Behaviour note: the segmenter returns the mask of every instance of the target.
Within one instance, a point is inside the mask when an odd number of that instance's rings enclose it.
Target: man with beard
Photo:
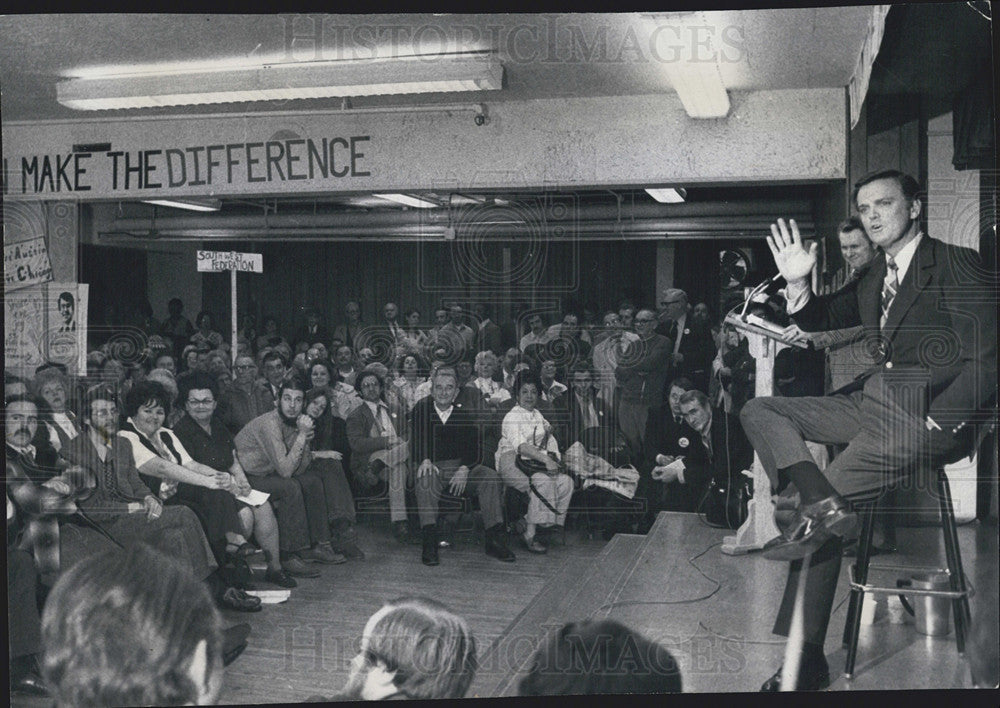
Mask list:
[[[370,617],[363,631],[360,652],[352,661],[349,678],[341,694],[330,699],[310,697],[307,702],[410,699],[423,700],[461,698],[465,696],[478,668],[476,642],[466,621],[435,600],[421,597],[403,597],[386,604]]]
[[[114,547],[113,543],[92,529],[65,522],[77,508],[65,498],[93,486],[93,479],[81,467],[69,465],[57,455],[53,447],[47,444],[47,436],[36,438],[39,423],[37,403],[26,395],[20,394],[7,398],[5,414],[5,453],[6,461],[5,482],[15,515],[24,531],[20,539],[11,539],[20,549],[32,552],[43,582],[50,585],[58,572],[92,553]],[[16,536],[18,530],[10,530]]]
[[[256,489],[269,493],[278,523],[283,567],[292,575],[301,574],[299,565],[290,561],[296,556],[305,561],[333,564],[345,563],[347,558],[331,549],[327,505],[322,495],[305,495],[301,486],[294,476],[305,471],[312,459],[309,443],[315,434],[313,419],[302,413],[305,389],[300,379],[294,377],[281,383],[277,408],[250,421],[235,437],[237,455],[251,485]]]

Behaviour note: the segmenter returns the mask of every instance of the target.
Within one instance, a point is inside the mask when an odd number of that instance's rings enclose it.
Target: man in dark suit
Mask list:
[[[314,309],[309,309],[305,314],[306,320],[304,324],[298,329],[292,343],[293,347],[297,347],[299,343],[305,342],[308,346],[319,342],[329,346],[330,338],[330,334],[328,328],[321,321],[319,312]]]
[[[471,412],[454,402],[458,391],[457,376],[453,368],[441,367],[433,374],[431,395],[417,402],[411,413],[412,424],[410,437],[411,457],[416,465],[416,494],[423,540],[422,561],[424,565],[435,566],[439,564],[437,529],[437,519],[440,495],[446,482],[452,495],[462,495],[467,489],[478,496],[486,534],[486,554],[506,562],[512,562],[516,558],[506,545],[501,502],[502,482],[496,471],[481,464],[482,452],[480,444],[479,419]]]
[[[845,498],[875,494],[893,480],[934,468],[918,461],[944,462],[968,453],[976,426],[957,424],[986,410],[996,393],[996,285],[989,283],[977,253],[943,243],[922,233],[919,222],[922,204],[916,179],[891,169],[866,176],[855,185],[853,199],[868,236],[883,249],[863,276],[832,295],[817,298],[810,292],[809,277],[816,263],[816,243],[806,250],[795,222],[773,224],[768,242],[780,272],[787,282],[787,307],[796,324],[805,331],[825,331],[861,325],[877,351],[875,364],[853,383],[825,397],[757,398],[745,404],[741,421],[774,486],[789,480],[801,496],[797,515],[764,550],[765,557],[794,561],[773,632],[787,636],[802,558],[811,557],[804,603],[804,644],[797,684],[798,689],[821,689],[830,683],[823,645],[839,574],[842,538],[853,536],[858,523]],[[805,440],[847,446],[822,473],[805,447]],[[761,689],[780,690],[780,669]]]
[[[681,411],[680,400],[683,395],[694,388],[694,384],[687,377],[677,377],[668,384],[668,401],[650,410],[645,433],[642,458],[637,465],[640,475],[639,487],[636,495],[647,500],[647,512],[643,528],[648,531],[658,512],[665,509],[665,499],[666,485],[652,479],[651,472],[656,466],[667,464],[688,453],[691,443],[696,437],[696,433],[687,424]]]
[[[716,350],[710,324],[696,319],[691,316],[687,295],[682,289],[670,288],[662,292],[658,317],[660,323],[657,327],[656,332],[670,339],[673,344],[671,364],[673,376],[683,375],[690,379],[698,390],[708,393],[708,385]]]
[[[487,303],[476,303],[473,307],[473,311],[478,321],[476,336],[476,353],[483,351],[491,351],[499,357],[503,354],[501,330],[499,326],[492,321],[492,307]]]
[[[680,396],[679,403],[686,426],[693,433],[684,454],[668,463],[661,456],[651,473],[652,479],[664,483],[664,510],[694,512],[701,510],[710,484],[713,480],[723,488],[734,489],[742,471],[749,468],[753,461],[753,451],[739,427],[738,423],[721,409],[713,409],[706,395],[697,389],[691,389]]]

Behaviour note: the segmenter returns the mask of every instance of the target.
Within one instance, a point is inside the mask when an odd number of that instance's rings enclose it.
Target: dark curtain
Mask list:
[[[638,287],[652,296],[656,262],[654,242],[597,241],[593,242],[566,241],[472,242],[462,240],[420,243],[377,242],[374,238],[370,243],[342,242],[220,242],[205,248],[263,253],[264,274],[238,273],[239,313],[253,313],[261,325],[264,315],[277,316],[282,333],[289,339],[310,307],[318,309],[331,329],[342,321],[344,304],[353,299],[361,303],[363,321],[369,324],[380,322],[382,304],[395,301],[402,313],[414,307],[420,310],[424,327],[432,326],[434,309],[455,299],[468,310],[475,301],[493,305],[495,322],[509,321],[518,304],[543,312],[554,323],[564,302],[571,301],[594,308],[595,313],[613,306]],[[229,274],[203,274],[203,304],[220,322],[228,323],[230,304]]]

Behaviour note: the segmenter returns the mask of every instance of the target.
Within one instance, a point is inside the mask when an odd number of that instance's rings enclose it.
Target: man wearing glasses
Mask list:
[[[669,371],[672,349],[672,341],[655,332],[657,318],[653,310],[643,309],[636,314],[635,323],[638,340],[628,343],[619,359],[615,374],[620,396],[618,411],[620,429],[628,442],[634,460],[640,458],[649,409],[662,403],[663,392]]]
[[[251,356],[238,356],[234,365],[235,381],[221,394],[217,414],[233,435],[237,434],[249,421],[275,408],[274,399],[266,385],[257,379],[257,368]],[[280,358],[270,360],[281,364]]]
[[[660,302],[659,321],[656,331],[671,340],[672,344],[671,364],[673,368],[672,372],[674,376],[684,375],[691,379],[697,389],[707,394],[711,364],[716,354],[716,350],[710,326],[700,325],[689,317],[689,307],[687,294],[682,289],[670,288],[663,291]]]

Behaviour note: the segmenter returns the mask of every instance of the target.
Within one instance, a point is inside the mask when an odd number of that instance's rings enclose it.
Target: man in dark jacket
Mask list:
[[[454,402],[458,392],[457,377],[453,369],[441,366],[432,378],[432,394],[418,402],[411,413],[411,457],[416,467],[416,493],[423,539],[422,563],[431,566],[438,565],[437,517],[440,497],[444,484],[448,483],[450,492],[455,495],[462,495],[467,489],[478,496],[486,530],[486,553],[505,562],[514,562],[515,556],[507,547],[504,533],[501,499],[502,482],[497,472],[481,464],[481,456],[479,425],[473,414]]]

